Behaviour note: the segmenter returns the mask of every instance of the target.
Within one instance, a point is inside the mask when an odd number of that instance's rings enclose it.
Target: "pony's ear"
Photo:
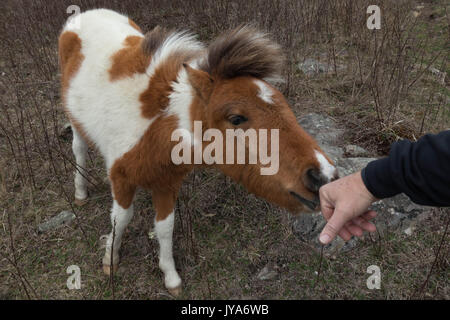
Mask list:
[[[195,69],[191,67],[185,63],[183,63],[183,67],[184,67],[187,73],[189,81],[199,97],[207,104],[209,101],[212,91],[213,91],[214,81],[210,75],[206,72],[199,70]]]

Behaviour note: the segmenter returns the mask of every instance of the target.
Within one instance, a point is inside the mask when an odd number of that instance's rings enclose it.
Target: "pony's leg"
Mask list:
[[[181,280],[176,270],[172,251],[174,222],[174,208],[176,200],[176,193],[172,191],[165,192],[160,190],[154,191],[152,195],[154,207],[156,211],[155,224],[155,231],[160,246],[159,257],[159,268],[163,271],[165,286],[172,295],[176,296],[181,293]]]
[[[112,231],[106,237],[106,248],[103,260],[103,269],[105,273],[109,275],[112,267],[113,271],[117,270],[119,262],[119,252],[122,240],[122,236],[125,229],[129,223],[133,215],[133,202],[136,191],[136,186],[131,184],[124,170],[119,166],[110,166],[111,162],[106,156],[106,161],[108,169],[108,176],[111,183],[112,194],[114,199],[111,214]]]
[[[103,258],[103,270],[105,274],[109,275],[111,271],[111,265],[113,268],[113,272],[117,271],[118,266],[119,262],[119,250],[121,246],[122,236],[133,215],[133,206],[132,202],[128,208],[124,208],[115,200],[114,200],[112,209],[111,213],[111,217],[112,231],[106,237],[106,247],[105,254]]]
[[[85,177],[87,173],[85,169],[88,146],[86,142],[73,125],[72,127],[73,136],[72,149],[75,157],[76,163],[75,180],[74,178],[75,190],[75,204],[79,205],[83,205],[88,196],[87,187],[87,181]]]

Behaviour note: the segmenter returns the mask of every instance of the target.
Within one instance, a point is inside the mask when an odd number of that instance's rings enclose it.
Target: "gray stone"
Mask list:
[[[278,275],[278,272],[272,267],[268,264],[262,269],[261,269],[257,276],[258,279],[261,280],[271,280],[275,279]]]
[[[438,69],[432,67],[428,69],[437,79],[440,83],[440,84],[445,85],[445,81],[447,74],[446,72],[438,70]]]
[[[348,157],[367,157],[369,153],[366,149],[363,148],[356,145],[348,145],[344,147],[344,154]]]
[[[53,217],[49,220],[45,222],[38,225],[38,232],[47,232],[47,231],[55,229],[68,224],[76,217],[74,213],[70,211],[62,211],[57,215]]]
[[[329,117],[325,117],[319,114],[312,113],[298,119],[297,119],[302,128],[306,131],[312,136],[316,139],[320,147],[335,161],[343,156],[343,152],[342,148],[337,147],[336,145],[340,136],[342,135],[344,131],[338,127],[335,121]]]
[[[329,117],[318,114],[309,114],[297,120],[299,124],[310,134],[316,139],[321,147],[335,162],[341,177],[358,171],[364,168],[368,163],[378,158],[365,157],[353,155],[349,158],[344,157],[345,153],[344,149],[336,146],[337,142],[342,136],[343,130],[339,128],[334,120]],[[417,219],[426,219],[429,214],[430,208],[422,206],[412,203],[408,197],[403,194],[394,197],[381,200],[372,204],[371,209],[375,210],[378,214],[375,223],[381,235],[386,230],[398,230],[407,234],[411,234],[415,229],[415,224]],[[318,237],[326,222],[321,213],[317,212],[312,214],[304,214],[294,218],[292,222],[292,229],[294,234],[302,240],[308,242],[318,249],[321,247]],[[341,251],[349,250],[356,246],[358,239],[354,238],[347,242],[345,242],[338,237],[331,243],[324,248],[324,252],[329,255]]]
[[[312,76],[320,73],[324,73],[333,72],[334,70],[334,65],[321,62],[317,60],[311,58],[307,58],[302,62],[297,65],[300,70],[305,74],[309,76]],[[340,70],[344,68],[344,66],[340,65],[336,65],[336,70]]]
[[[314,59],[308,58],[303,62],[298,64],[299,69],[308,75],[312,75],[314,74],[328,72],[329,66]]]

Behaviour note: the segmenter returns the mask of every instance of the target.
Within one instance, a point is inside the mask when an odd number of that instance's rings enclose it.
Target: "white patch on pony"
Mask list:
[[[106,165],[109,170],[115,160],[131,149],[140,139],[156,117],[152,119],[142,118],[141,103],[138,97],[148,88],[148,75],[137,73],[133,76],[111,82],[108,70],[113,66],[111,56],[124,47],[124,40],[129,36],[144,36],[128,23],[128,18],[113,11],[104,9],[95,9],[79,14],[81,28],[74,30],[81,40],[81,52],[84,58],[78,71],[71,81],[67,93],[66,106],[72,117],[80,123],[88,136],[99,149],[106,161]],[[63,32],[69,30],[65,28]]]
[[[103,265],[110,265],[111,259],[111,254],[113,254],[113,264],[116,265],[119,263],[119,251],[121,246],[123,233],[124,233],[125,229],[131,220],[133,216],[134,207],[132,203],[129,208],[125,209],[118,204],[114,199],[110,217],[112,226],[114,228],[107,237],[105,254],[103,258]],[[113,244],[113,233],[115,237]],[[113,252],[110,251],[113,247]]]
[[[269,104],[273,104],[273,99],[272,99],[274,91],[273,93],[273,90],[267,84],[260,80],[256,79],[254,82],[258,87],[259,88],[258,97],[265,102]]]
[[[192,145],[201,144],[201,137],[194,136],[192,124],[192,120],[190,114],[190,108],[192,104],[194,96],[194,91],[188,78],[185,68],[181,68],[177,76],[177,80],[172,83],[172,91],[169,97],[169,106],[165,111],[167,115],[175,115],[178,119],[178,129],[184,129],[191,133],[191,140]],[[195,68],[199,65],[197,59],[189,63],[190,67]]]
[[[330,181],[335,176],[336,172],[336,168],[332,165],[330,163],[320,151],[315,150],[315,154],[318,161],[320,165],[320,170],[323,175]]]
[[[175,288],[181,285],[181,280],[175,268],[172,249],[172,242],[174,222],[174,213],[172,212],[163,220],[159,221],[155,221],[155,231],[160,246],[159,259],[159,268],[163,271],[164,275],[165,284],[166,288],[171,289]]]
[[[177,81],[172,82],[172,91],[169,96],[169,104],[166,110],[167,115],[176,115],[178,118],[178,128],[187,130],[191,133],[193,131],[191,118],[190,115],[190,106],[192,103],[194,95],[193,90],[190,84],[186,70],[182,67],[179,72],[177,77]]]

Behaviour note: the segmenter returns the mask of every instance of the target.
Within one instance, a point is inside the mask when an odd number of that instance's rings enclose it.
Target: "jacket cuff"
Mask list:
[[[395,182],[395,178],[392,174],[390,168],[390,161],[389,157],[376,160],[369,163],[361,172],[361,176],[364,183],[366,187],[373,196],[380,199],[391,197],[401,193],[401,192]]]

